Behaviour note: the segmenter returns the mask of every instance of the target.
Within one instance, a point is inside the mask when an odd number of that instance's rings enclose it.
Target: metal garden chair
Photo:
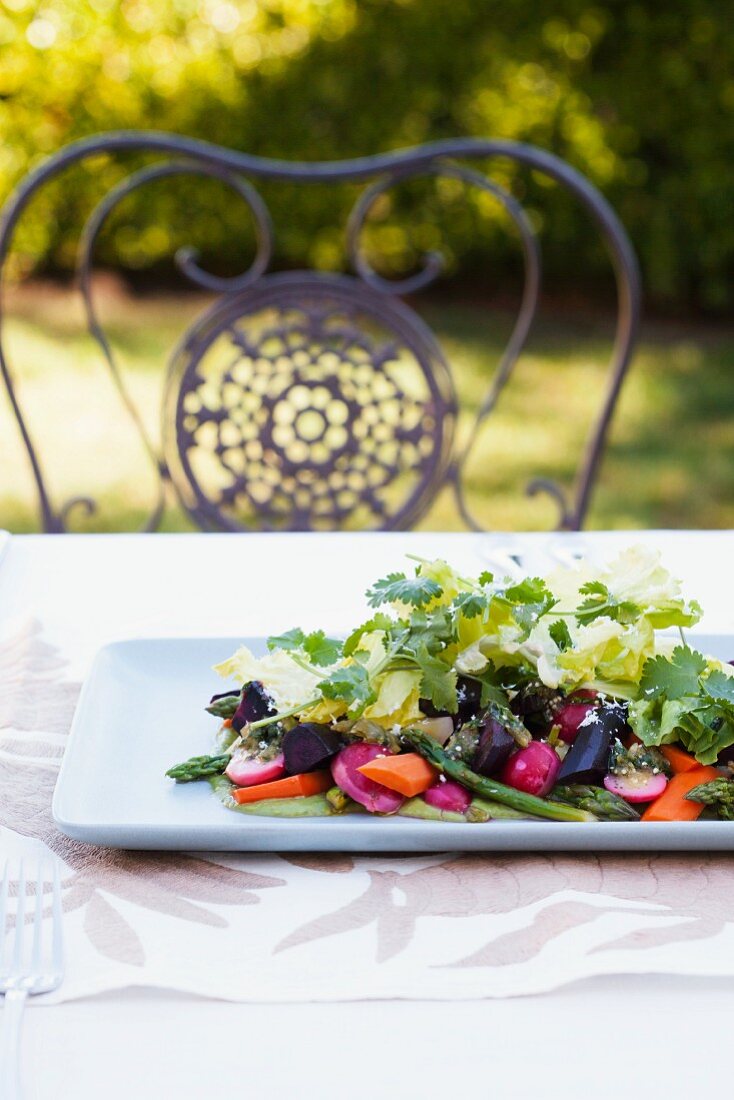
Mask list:
[[[540,248],[526,212],[510,193],[469,163],[507,157],[563,185],[593,217],[610,253],[617,281],[617,325],[605,398],[589,434],[574,488],[569,494],[552,480],[534,480],[527,491],[551,493],[558,506],[560,529],[579,529],[584,521],[614,406],[630,361],[638,329],[640,289],[636,257],[622,225],[604,197],[580,173],[555,156],[532,146],[505,141],[449,140],[396,152],[339,162],[295,163],[246,155],[198,141],[156,132],[111,132],[70,144],[26,177],[5,206],[0,225],[0,276],[4,270],[19,217],[36,191],[70,165],[101,153],[133,152],[157,155],[156,162],[133,172],[104,196],[88,219],[81,238],[78,270],[88,323],[156,470],[160,493],[145,528],[153,531],[161,520],[167,488],[172,487],[189,515],[203,528],[213,530],[407,529],[422,517],[441,488],[450,486],[467,526],[480,530],[463,499],[462,471],[480,430],[512,373],[536,312],[541,274]],[[149,441],[118,370],[111,346],[98,319],[90,279],[95,242],[108,217],[128,195],[154,181],[178,175],[210,176],[228,185],[251,212],[256,229],[257,255],[246,274],[224,279],[203,271],[191,250],[177,253],[177,264],[192,283],[219,296],[185,334],[171,358],[166,375],[161,452]],[[370,266],[361,247],[363,224],[375,200],[398,183],[422,176],[450,176],[492,194],[514,222],[522,242],[525,276],[521,304],[512,334],[481,403],[468,439],[458,448],[455,436],[457,401],[450,368],[431,330],[400,297],[426,287],[441,271],[441,256],[429,255],[421,272],[403,280],[384,280]],[[267,208],[255,185],[259,180],[365,184],[347,224],[347,246],[353,275],[326,275],[308,271],[268,274],[274,233]],[[65,532],[71,507],[89,500],[52,503],[37,448],[22,411],[0,335],[0,368],[37,486],[43,529]]]

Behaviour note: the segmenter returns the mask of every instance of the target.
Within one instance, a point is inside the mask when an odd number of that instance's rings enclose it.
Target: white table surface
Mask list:
[[[594,979],[545,996],[481,1002],[387,1002],[305,1005],[235,1005],[139,989],[28,1011],[24,1044],[30,1098],[199,1098],[226,1092],[251,1098],[320,1097],[335,1089],[353,1100],[381,1095],[405,1098],[462,1095],[469,1086],[476,1097],[616,1097],[628,1091],[652,1097],[702,1095],[726,1079],[734,985],[730,980],[639,977]],[[296,625],[342,631],[363,609],[361,594],[369,581],[400,564],[404,552],[446,557],[464,568],[483,567],[495,547],[521,548],[533,569],[548,546],[584,544],[597,554],[640,542],[660,547],[666,563],[707,610],[702,630],[734,630],[734,597],[731,592],[734,532],[615,532],[553,537],[420,534],[317,536],[251,536],[213,535],[14,537],[0,565],[0,632],[15,616],[37,615],[47,638],[63,647],[72,675],[82,675],[100,644],[128,636],[262,634]],[[636,1042],[646,1028],[651,1038]]]

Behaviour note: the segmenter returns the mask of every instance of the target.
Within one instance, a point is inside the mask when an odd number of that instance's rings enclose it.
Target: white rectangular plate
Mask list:
[[[652,823],[545,823],[500,821],[483,824],[434,823],[397,817],[381,818],[364,814],[330,818],[285,820],[243,815],[225,809],[206,782],[177,785],[165,777],[166,769],[185,758],[211,752],[216,723],[202,708],[222,684],[210,667],[230,654],[243,641],[256,652],[264,652],[264,639],[174,639],[123,640],[99,651],[81,694],[53,799],[53,817],[60,830],[74,839],[111,847],[154,849],[259,851],[376,851],[521,850],[734,850],[734,822]],[[690,638],[697,647],[726,660],[734,655],[734,635],[697,635]]]

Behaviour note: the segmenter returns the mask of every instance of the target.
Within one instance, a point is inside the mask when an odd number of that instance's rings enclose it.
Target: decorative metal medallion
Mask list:
[[[200,523],[223,529],[310,530],[407,528],[424,510],[444,477],[451,451],[457,406],[449,370],[433,335],[409,308],[351,278],[294,273],[267,277],[245,291],[220,302],[190,330],[173,358],[168,382],[164,428],[165,453],[171,474],[185,507]]]

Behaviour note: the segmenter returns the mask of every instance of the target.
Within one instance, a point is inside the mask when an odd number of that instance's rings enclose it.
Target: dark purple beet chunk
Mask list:
[[[460,677],[457,683],[457,697],[458,709],[455,722],[460,726],[475,717],[480,711],[481,694],[482,686],[478,681]]]
[[[598,785],[602,783],[609,766],[611,748],[615,738],[623,739],[630,731],[627,721],[627,707],[613,703],[602,706],[594,712],[594,720],[580,726],[576,737],[570,749],[562,762],[557,781],[563,784],[576,783]]]
[[[327,726],[314,723],[302,723],[287,731],[283,738],[282,747],[287,772],[292,775],[316,770],[323,767],[343,746],[340,736]]]
[[[524,726],[533,733],[545,734],[552,724],[553,706],[559,697],[559,693],[550,689],[539,683],[531,683],[520,688],[516,696],[511,700],[510,707],[511,711],[522,719]]]
[[[491,716],[486,719],[481,727],[478,745],[471,764],[472,770],[482,775],[490,776],[496,773],[504,764],[512,752],[517,746],[514,738],[500,721]]]
[[[247,724],[255,722],[277,713],[272,700],[260,682],[252,681],[244,687],[241,700],[232,719],[232,726],[238,733]]]

